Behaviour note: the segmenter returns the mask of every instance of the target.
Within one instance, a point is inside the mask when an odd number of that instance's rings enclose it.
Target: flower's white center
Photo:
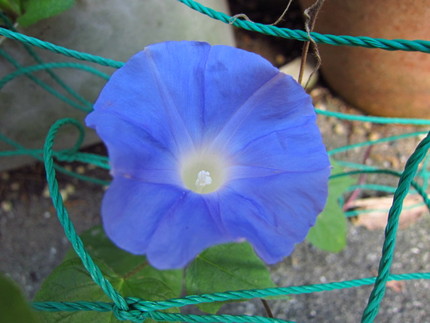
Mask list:
[[[219,154],[206,151],[201,151],[197,152],[194,152],[186,156],[186,158],[182,158],[180,171],[181,173],[181,177],[185,187],[197,193],[204,194],[211,193],[219,189],[226,181],[227,171],[228,167],[224,157],[223,159]]]

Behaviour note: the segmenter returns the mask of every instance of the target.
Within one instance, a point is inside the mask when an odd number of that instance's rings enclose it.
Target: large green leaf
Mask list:
[[[347,221],[343,211],[339,204],[338,200],[350,185],[354,184],[356,182],[350,177],[344,176],[334,179],[330,179],[328,189],[329,187],[329,193],[326,205],[324,210],[318,217],[315,226],[311,228],[306,238],[311,243],[318,248],[330,252],[339,252],[346,246],[347,226]],[[332,161],[333,170],[332,174],[342,173],[343,169],[334,162]]]
[[[195,258],[186,271],[186,284],[187,294],[196,294],[220,292],[247,289],[252,289],[276,287],[270,276],[269,270],[256,254],[248,243],[232,243],[215,246],[206,250]],[[224,303],[222,302],[206,303],[197,305],[201,310],[208,313],[216,313]]]
[[[0,322],[27,323],[36,323],[40,321],[36,318],[35,314],[30,307],[19,289],[14,282],[0,274]]]
[[[181,292],[182,270],[172,270],[160,271],[150,266],[144,256],[137,256],[129,254],[117,248],[109,241],[100,228],[96,227],[81,236],[93,259],[116,290],[123,296],[137,297],[147,300],[162,300],[179,297]],[[64,262],[53,271],[44,282],[34,301],[100,301],[111,302],[108,296],[93,281],[74,252],[69,252]],[[73,323],[90,322],[96,323],[119,322],[111,312],[54,312],[46,313],[42,312],[40,316],[48,323],[61,322]],[[177,308],[166,310],[170,312],[179,312]]]
[[[93,256],[104,262],[106,264],[117,274],[123,276],[127,276],[136,271],[141,271],[146,275],[160,280],[164,282],[179,296],[182,290],[182,270],[158,270],[150,266],[146,261],[146,257],[142,256],[133,255],[115,246],[105,234],[103,230],[100,226],[96,226],[81,234],[80,236],[87,250]],[[71,249],[66,255],[66,259],[77,257],[75,252]]]
[[[70,8],[75,4],[75,0],[27,0],[23,2],[24,14],[18,18],[18,22],[21,26],[26,27],[39,21],[40,20],[54,16]]]

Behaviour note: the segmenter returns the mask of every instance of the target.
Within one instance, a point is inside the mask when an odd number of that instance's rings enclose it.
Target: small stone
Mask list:
[[[279,65],[284,65],[286,61],[286,57],[283,55],[281,54],[279,54],[275,56],[275,61],[276,65],[281,66]]]
[[[416,247],[410,249],[411,253],[415,254],[419,254],[420,253],[420,249],[418,248],[414,248]]]
[[[326,103],[321,101],[322,102],[316,102],[315,105],[316,108],[323,111],[327,111],[328,110],[327,107]]]
[[[372,123],[368,122],[362,122],[361,124],[363,128],[369,131],[369,129],[370,131],[372,127]]]
[[[1,179],[6,181],[7,180],[11,177],[10,176],[8,172],[2,172],[1,175]]]
[[[355,126],[353,130],[353,134],[356,135],[360,136],[364,136],[366,132],[366,129],[365,128],[360,125],[362,124]]]
[[[375,132],[371,132],[368,137],[369,140],[372,141],[379,140],[381,137],[379,133]]]
[[[72,194],[75,193],[75,187],[71,184],[67,184],[65,188],[65,190],[68,194]]]
[[[61,196],[63,201],[67,201],[68,197],[69,197],[69,193],[65,190],[67,189],[62,189],[60,190],[60,194]]]
[[[19,182],[12,182],[10,186],[11,190],[16,191],[18,191],[20,187],[20,186]]]
[[[80,174],[84,174],[85,172],[85,167],[83,166],[78,166],[76,169],[76,173]]]
[[[43,189],[42,196],[45,198],[50,198],[50,194],[48,186],[45,186],[44,191]]]
[[[2,201],[1,203],[1,207],[3,211],[8,212],[12,211],[13,206],[11,202],[9,201]]]
[[[344,125],[340,123],[336,123],[338,124],[335,124],[333,128],[333,132],[338,135],[344,135],[346,134],[346,130]]]

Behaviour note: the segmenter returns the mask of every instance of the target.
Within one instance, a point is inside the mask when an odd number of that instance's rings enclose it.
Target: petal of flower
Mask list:
[[[216,196],[206,197],[171,186],[150,184],[118,176],[114,180],[105,195],[102,206],[102,212],[104,229],[111,240],[121,248],[135,254],[146,254],[149,262],[158,269],[182,268],[199,253],[210,246],[221,243],[231,241],[231,237],[220,224]]]
[[[290,127],[286,130],[277,130],[267,133],[262,136],[250,141],[239,150],[233,153],[235,163],[230,170],[232,180],[239,178],[248,178],[274,175],[286,172],[309,172],[328,168],[330,164],[319,130],[315,122],[315,116],[303,116],[296,119],[295,125]]]
[[[159,91],[165,98],[165,106],[169,108],[166,116],[172,118],[169,114],[174,115],[174,122],[171,123],[171,127],[177,128],[182,128],[187,131],[187,135],[193,143],[200,140],[202,135],[203,127],[201,120],[204,101],[205,90],[204,86],[205,68],[209,53],[212,47],[207,43],[201,42],[165,42],[148,46],[143,53],[146,55],[145,59],[149,61],[150,68],[159,87]],[[176,136],[185,136],[182,132],[173,134]]]
[[[225,227],[233,236],[246,239],[253,245],[258,255],[267,263],[275,263],[289,255],[295,244],[301,242],[306,236],[309,229],[315,222],[317,216],[323,209],[327,195],[327,179],[329,175],[328,167],[317,172],[303,173],[290,173],[262,178],[244,179],[230,182],[220,197],[220,210]]]
[[[238,112],[253,94],[257,91],[279,73],[279,70],[275,68],[272,64],[257,54],[234,48],[227,46],[213,46],[206,63],[206,67],[204,83],[205,95],[203,120],[205,131],[205,137],[209,140],[213,139]]]
[[[91,114],[87,119],[88,124],[95,125],[98,135],[102,138],[108,149],[111,168],[111,172],[113,176],[119,175],[133,178],[152,183],[163,183],[177,185],[181,185],[181,181],[177,169],[177,160],[170,150],[171,142],[162,136],[154,137],[145,127],[136,125],[134,121],[129,119],[125,116],[119,116],[115,113],[108,111],[98,111]]]
[[[162,185],[145,183],[134,179],[125,178],[121,176],[116,176],[104,196],[102,207],[102,216],[104,229],[111,240],[121,248],[135,254],[145,254],[149,243],[153,237],[154,233],[163,217],[175,203],[186,195],[186,192],[179,190],[175,187],[167,185]]]
[[[174,153],[190,148],[195,138],[201,138],[202,125],[199,121],[203,104],[204,89],[203,91],[204,66],[211,47],[209,44],[200,42],[166,42],[148,46],[141,52],[132,57],[125,65],[113,74],[110,80],[102,91],[94,107],[95,111],[105,111],[114,112],[121,116],[125,116],[137,125],[146,129],[156,138],[163,138],[167,136],[175,144],[172,148]],[[92,124],[90,115],[87,123]]]
[[[204,196],[190,192],[185,196],[178,200],[176,204],[167,212],[163,216],[159,224],[147,249],[147,256],[151,264],[159,269],[179,268],[183,267],[205,249],[211,246],[222,243],[231,242],[232,238],[228,232],[224,230],[219,220],[218,204],[216,200],[216,195],[208,196]]]
[[[311,99],[297,82],[289,76],[279,72],[258,89],[240,106],[236,109],[234,113],[224,126],[214,141],[214,146],[226,147],[230,150],[236,150],[245,145],[250,141],[274,131],[287,129],[301,122],[298,118],[314,116],[315,114]]]

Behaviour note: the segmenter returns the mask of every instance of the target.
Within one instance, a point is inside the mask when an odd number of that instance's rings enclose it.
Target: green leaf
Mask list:
[[[20,2],[17,0],[0,0],[0,11],[2,11],[8,14],[14,18],[15,18],[21,14]]]
[[[21,292],[14,282],[7,278],[0,274],[0,322],[27,323],[35,323],[40,321],[36,318],[35,314],[28,304]]]
[[[24,14],[18,18],[18,22],[21,26],[26,27],[39,21],[40,20],[54,16],[70,8],[75,4],[75,0],[28,0],[23,2]]]
[[[114,246],[105,235],[100,227],[96,227],[81,235],[84,244],[95,262],[101,269],[105,277],[122,296],[138,297],[147,300],[162,300],[179,297],[181,292],[182,282],[182,270],[157,270],[149,265],[145,257],[132,255]],[[112,302],[99,286],[95,284],[77,256],[73,251],[69,251],[65,257],[65,261],[52,272],[44,282],[35,299],[37,301],[76,301],[80,300]],[[111,312],[51,312],[41,314],[45,322],[65,322],[70,323],[93,322],[119,322]],[[179,312],[178,308],[171,308],[165,312]]]
[[[187,294],[196,294],[220,292],[247,289],[269,288],[276,287],[270,276],[270,272],[265,265],[255,253],[249,243],[231,243],[215,246],[206,250],[198,256],[189,266],[186,271],[186,284]],[[208,313],[216,313],[225,302],[216,302],[214,303],[204,303],[198,305],[199,309]]]
[[[353,178],[346,176],[341,177],[330,180],[328,185],[329,191],[327,202],[324,210],[318,217],[315,226],[311,228],[306,238],[311,243],[318,248],[330,252],[339,252],[346,246],[347,226],[347,221],[343,211],[339,204],[338,200],[349,186],[355,183]],[[332,162],[333,169],[332,174],[342,173],[343,169],[333,161]]]

